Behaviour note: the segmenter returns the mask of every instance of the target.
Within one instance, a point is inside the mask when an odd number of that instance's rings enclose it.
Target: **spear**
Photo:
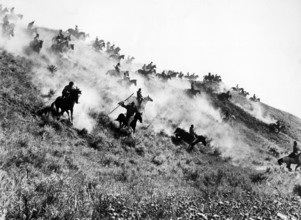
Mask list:
[[[130,97],[132,97],[134,93],[132,93],[129,97],[124,100],[123,102],[127,101]],[[120,105],[117,106],[117,107],[112,110],[109,114],[109,115],[117,109]]]

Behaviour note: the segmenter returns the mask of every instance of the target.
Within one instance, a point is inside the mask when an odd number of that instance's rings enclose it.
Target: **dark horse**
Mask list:
[[[135,113],[134,118],[130,125],[130,126],[132,129],[135,134],[136,125],[138,120],[141,124],[142,122],[142,113],[138,112],[136,112],[136,115]],[[118,121],[120,125],[120,128],[125,127],[126,127],[127,122],[126,119],[125,115],[121,113],[117,118],[117,119],[114,120],[117,121]]]
[[[226,101],[227,100],[228,102],[231,97],[232,99],[232,94],[231,96],[230,91],[229,91],[225,93],[224,92],[217,95],[218,99],[222,101]]]
[[[205,137],[201,135],[197,135],[197,137],[195,138],[189,133],[185,131],[186,130],[180,128],[176,128],[175,132],[174,133],[177,139],[179,139],[184,141],[190,145],[190,146],[192,150],[193,146],[200,142],[205,146],[207,145],[206,137]]]
[[[41,40],[33,40],[35,41],[31,41],[29,47],[31,50],[37,53],[40,53],[40,51],[43,45],[43,41]]]
[[[297,168],[301,166],[301,153],[297,154],[299,155],[294,156],[294,157],[289,155],[279,159],[278,162],[278,163],[280,166],[284,163],[286,163],[288,170],[290,171],[292,170],[290,166],[292,165],[290,164],[296,164],[297,166],[296,165],[295,170],[296,172]]]
[[[74,44],[69,44],[70,39],[71,39],[69,35],[64,41],[57,43],[52,44],[51,49],[54,52],[59,52],[57,53],[62,52],[60,53],[67,52],[69,50],[74,50]]]
[[[78,88],[74,88],[76,89],[71,90],[70,95],[66,98],[63,99],[61,96],[56,99],[51,105],[51,108],[54,109],[54,107],[57,114],[58,115],[59,115],[58,119],[62,116],[64,112],[67,112],[69,120],[72,122],[73,122],[73,108],[75,103],[78,103],[79,95],[80,97],[81,92]],[[71,121],[70,119],[69,110],[71,113]],[[60,115],[59,113],[59,109],[61,109]]]

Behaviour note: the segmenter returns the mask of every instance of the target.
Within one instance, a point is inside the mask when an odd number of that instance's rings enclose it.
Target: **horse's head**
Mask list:
[[[176,128],[176,131],[175,129],[174,134],[178,133],[180,130],[180,128]]]
[[[75,89],[71,90],[70,97],[70,99],[76,102],[77,104],[78,102],[78,100],[81,94],[82,94],[80,89],[76,87]]]
[[[205,136],[203,136],[203,139],[201,141],[204,146],[208,145],[207,144],[207,140],[209,139]]]
[[[134,119],[139,121],[141,124],[143,120],[142,119],[142,114],[144,113],[140,112],[137,111],[134,117]]]
[[[146,97],[142,100],[149,101],[153,102],[153,99],[149,96]]]

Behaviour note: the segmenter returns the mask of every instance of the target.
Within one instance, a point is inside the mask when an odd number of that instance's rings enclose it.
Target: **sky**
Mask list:
[[[301,106],[300,102],[301,92],[301,0],[174,0],[64,0],[0,0],[3,5],[10,7],[15,6],[15,12],[24,14],[23,22],[27,23],[34,20],[36,25],[65,30],[77,24],[80,30],[90,33],[92,40],[97,36],[122,48],[121,53],[134,56],[137,62],[144,63],[154,62],[159,70],[168,69],[199,74],[201,77],[209,72],[220,75],[225,84],[232,87],[237,84],[247,90],[251,95],[256,94],[263,102],[272,106],[291,113],[301,118]]]

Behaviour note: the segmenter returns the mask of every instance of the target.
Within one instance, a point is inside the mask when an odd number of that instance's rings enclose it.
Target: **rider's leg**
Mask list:
[[[130,127],[130,125],[134,119],[134,115],[130,117],[128,121],[127,126]]]

